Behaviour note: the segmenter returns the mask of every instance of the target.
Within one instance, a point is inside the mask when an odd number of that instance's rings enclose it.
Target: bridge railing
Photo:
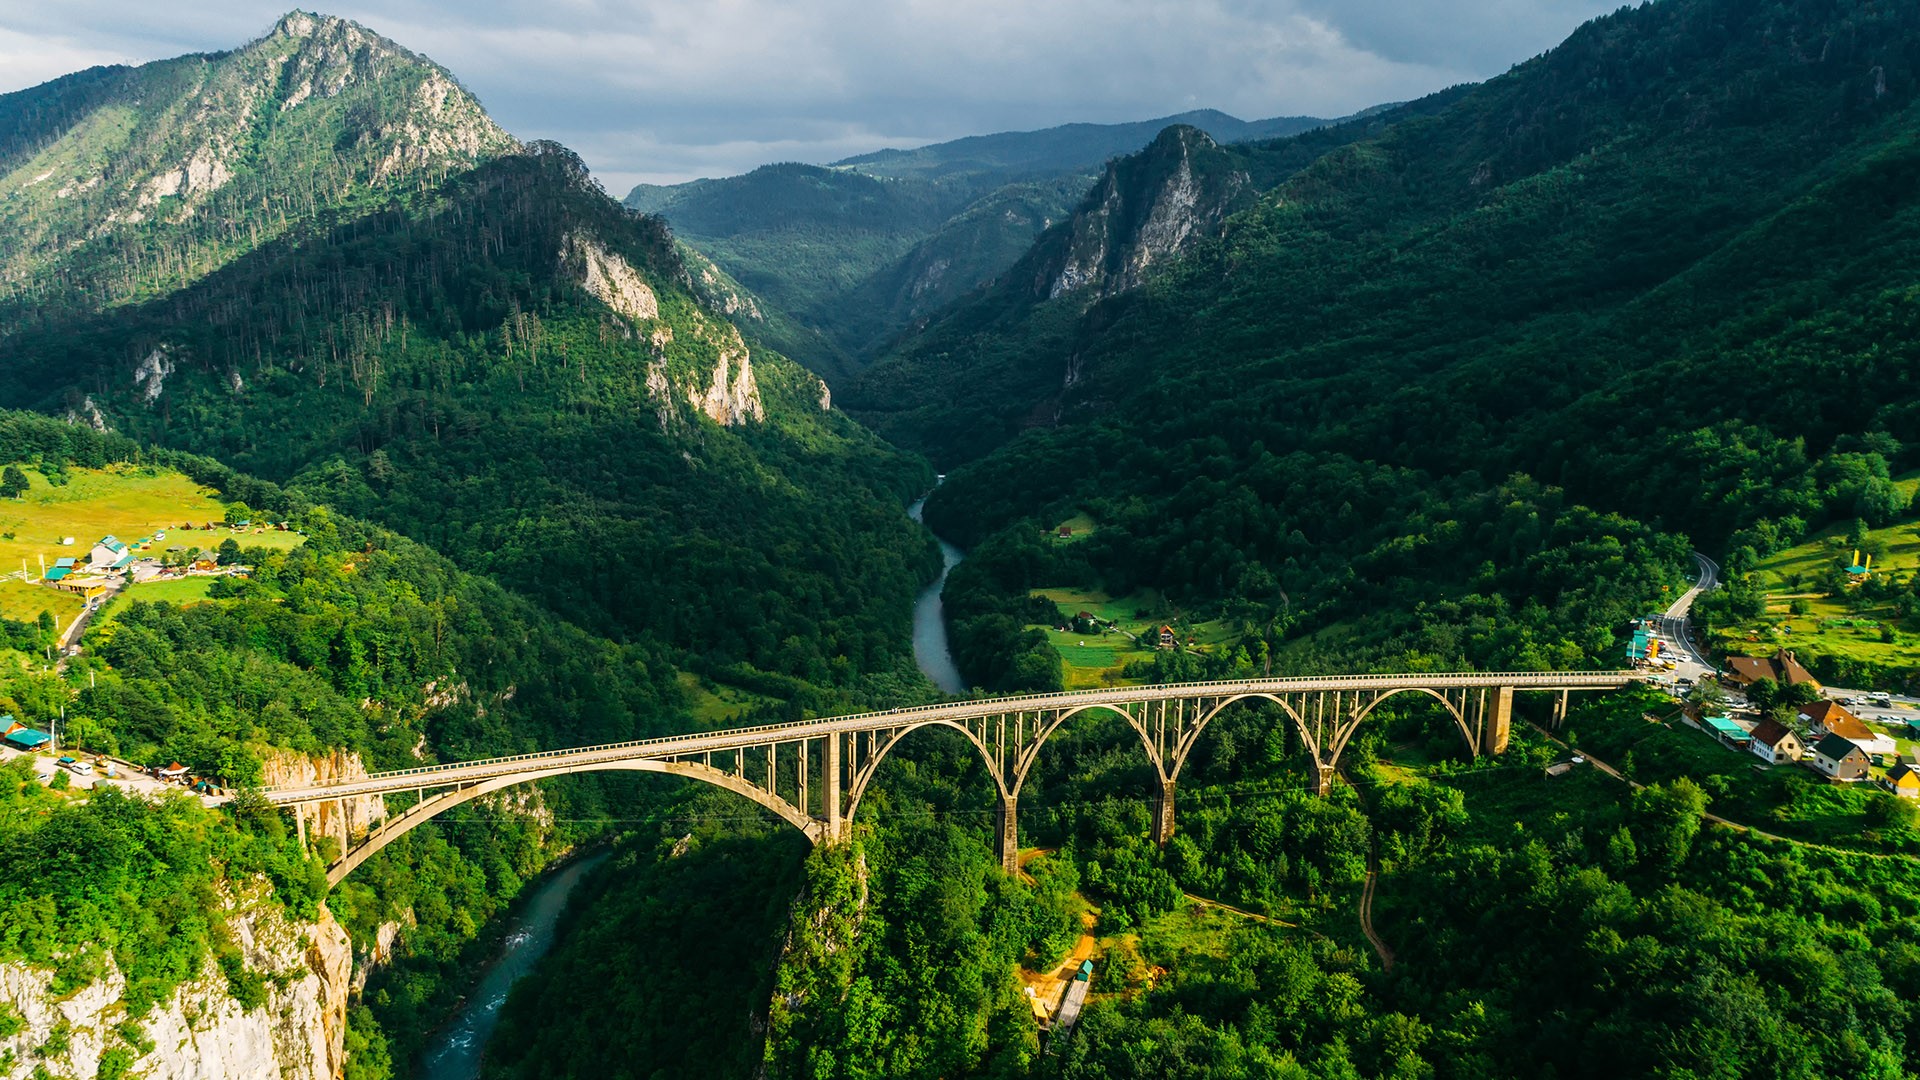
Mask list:
[[[1251,680],[1227,680],[1049,692],[984,699],[952,701],[794,722],[697,732],[467,761],[433,764],[333,780],[313,786],[263,788],[265,794],[354,786],[466,770],[652,748],[663,748],[720,737],[735,739],[778,734],[782,740],[812,738],[808,731],[826,728],[856,728],[894,718],[910,719],[932,713],[970,714],[975,707],[991,707],[991,711],[1017,710],[1021,705],[1066,704],[1091,698],[1109,701],[1150,700],[1190,693],[1246,693],[1355,688],[1370,685],[1402,685],[1415,684],[1488,687],[1535,683],[1534,690],[1587,685],[1601,687],[1646,678],[1645,673],[1632,671],[1575,672],[1441,672],[1297,677]],[[1322,683],[1344,684],[1336,688],[1313,685]]]

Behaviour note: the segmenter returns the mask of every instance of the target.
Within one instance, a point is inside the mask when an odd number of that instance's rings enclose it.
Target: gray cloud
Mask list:
[[[988,131],[1149,118],[1197,108],[1216,108],[1247,118],[1300,114],[1332,116],[1490,76],[1557,43],[1582,21],[1614,5],[1591,0],[951,0],[391,0],[378,6],[343,0],[328,12],[349,17],[451,68],[506,128],[523,139],[554,138],[576,148],[615,193],[642,179],[657,182],[735,173],[775,160],[825,161],[886,146],[905,146]],[[282,1],[222,0],[160,6],[128,0],[0,0],[0,91],[19,89],[89,64],[144,60],[234,47],[266,30],[283,11]]]

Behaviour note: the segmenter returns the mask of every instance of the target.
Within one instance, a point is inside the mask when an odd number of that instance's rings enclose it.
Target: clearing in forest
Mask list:
[[[1878,594],[1888,583],[1908,581],[1920,567],[1920,517],[1910,515],[1890,525],[1866,531],[1864,537],[1850,537],[1851,523],[1836,523],[1799,544],[1763,559],[1752,576],[1764,595],[1766,607],[1759,619],[1718,631],[1714,644],[1730,653],[1765,653],[1791,646],[1804,662],[1825,656],[1867,669],[1882,668],[1897,672],[1920,669],[1920,638],[1900,619],[1891,598]],[[1844,584],[1857,542],[1873,555],[1868,589]],[[1903,476],[1897,482],[1910,492],[1920,481],[1920,473]]]
[[[52,612],[63,627],[83,607],[79,596],[20,579],[21,567],[34,582],[41,578],[41,559],[50,567],[62,556],[85,562],[93,545],[108,534],[129,544],[158,532],[167,534],[138,555],[160,557],[170,546],[214,550],[229,537],[244,547],[289,549],[305,541],[298,533],[269,530],[240,532],[228,528],[180,530],[181,524],[221,523],[228,510],[214,491],[177,472],[150,466],[119,464],[100,469],[68,468],[58,486],[37,468],[21,466],[30,484],[24,497],[0,500],[0,572],[13,575],[0,580],[0,617],[30,622],[43,610]],[[134,599],[176,599],[147,593],[158,583],[148,583],[131,590]],[[71,536],[72,546],[61,543]]]

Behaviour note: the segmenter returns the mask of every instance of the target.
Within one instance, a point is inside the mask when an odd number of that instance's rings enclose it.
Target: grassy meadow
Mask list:
[[[300,534],[259,529],[236,532],[225,528],[182,530],[181,525],[222,521],[227,509],[212,490],[177,472],[136,465],[119,465],[97,470],[75,468],[66,472],[67,483],[55,486],[39,470],[25,469],[31,487],[21,499],[0,500],[0,573],[12,572],[14,576],[0,580],[0,617],[31,621],[43,610],[52,612],[63,627],[83,607],[80,597],[19,579],[22,565],[30,578],[39,579],[42,559],[48,567],[63,556],[85,561],[93,543],[110,534],[130,543],[160,531],[167,535],[141,554],[158,556],[171,547],[213,549],[230,537],[243,546],[287,550],[305,541]],[[190,601],[206,598],[206,579],[145,583],[130,590],[133,598]],[[61,543],[71,536],[72,546]]]

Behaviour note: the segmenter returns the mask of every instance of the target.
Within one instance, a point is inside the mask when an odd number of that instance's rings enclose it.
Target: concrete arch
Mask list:
[[[1474,733],[1467,727],[1464,709],[1458,708],[1441,693],[1430,688],[1421,686],[1408,686],[1383,691],[1356,714],[1351,722],[1338,734],[1333,756],[1336,760],[1353,734],[1372,711],[1389,698],[1405,693],[1423,693],[1439,701],[1453,719],[1468,748],[1470,754],[1478,754],[1478,745]]]
[[[1192,747],[1210,723],[1228,706],[1247,700],[1263,699],[1279,706],[1290,718],[1309,752],[1318,760],[1321,748],[1303,717],[1286,701],[1272,694],[1261,692],[1252,692],[1223,698],[1202,716],[1191,729],[1183,734],[1177,746],[1173,768],[1166,776],[1167,780],[1177,780]]]
[[[1064,710],[1037,736],[1032,745],[1023,752],[1016,784],[1012,791],[1017,794],[1041,747],[1052,734],[1069,719],[1080,714],[1097,710],[1105,710],[1121,718],[1143,740],[1149,759],[1159,767],[1158,752],[1137,717],[1117,705],[1095,702]]]
[[[965,726],[953,720],[939,719],[905,725],[893,730],[885,741],[878,744],[873,754],[857,768],[846,789],[847,805],[842,819],[850,823],[856,814],[859,804],[879,765],[893,749],[909,735],[928,728],[944,727],[960,732],[980,754],[996,784],[998,795],[1003,799],[1012,797],[1013,793],[992,753],[981,739]]]
[[[524,783],[580,772],[621,771],[654,772],[696,779],[742,795],[799,829],[812,843],[822,839],[824,826],[783,798],[772,795],[740,777],[698,763],[638,759],[579,765],[567,765],[537,772],[497,777],[443,792],[421,802],[385,822],[383,827],[327,869],[329,885],[336,885],[382,848],[427,820],[481,796]]]

